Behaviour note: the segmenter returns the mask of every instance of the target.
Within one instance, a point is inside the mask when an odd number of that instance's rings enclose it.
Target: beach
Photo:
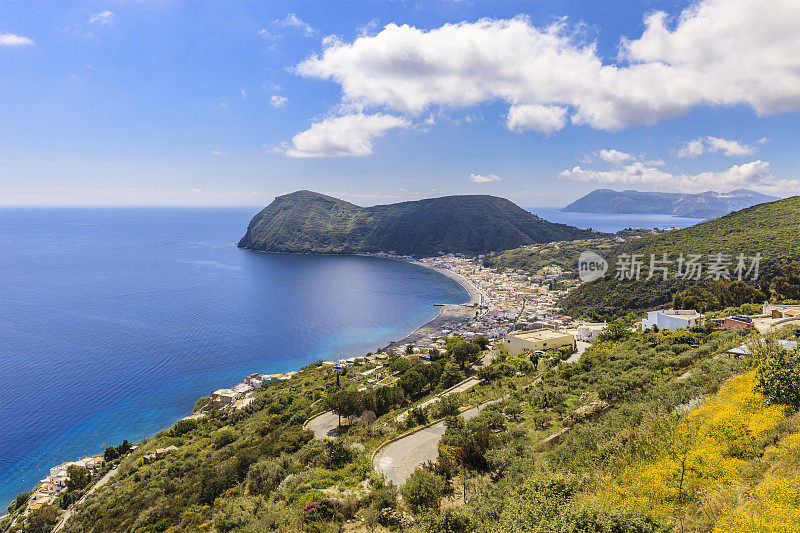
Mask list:
[[[461,304],[443,304],[438,315],[433,319],[418,328],[402,339],[391,343],[385,347],[384,351],[404,346],[410,343],[414,344],[422,339],[430,337],[444,329],[450,329],[454,326],[474,316],[481,311],[476,307],[480,304],[485,305],[490,301],[487,294],[479,289],[467,278],[450,270],[431,266],[417,261],[408,261],[411,263],[437,272],[455,281],[465,289],[469,296],[468,302]]]

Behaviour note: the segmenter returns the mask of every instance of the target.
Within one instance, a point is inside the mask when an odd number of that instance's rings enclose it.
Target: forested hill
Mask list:
[[[309,191],[299,191],[279,197],[252,219],[246,233],[239,243],[240,247],[260,251],[302,253],[354,253],[391,252],[403,255],[428,256],[440,253],[460,253],[477,255],[537,243],[596,237],[596,232],[543,220],[506,199],[485,195],[448,196],[365,208],[328,196]]]
[[[750,284],[756,286],[768,297],[771,290],[782,290],[773,283],[776,278],[784,279],[785,266],[800,259],[800,197],[794,197],[761,204],[709,221],[691,227],[626,242],[599,252],[608,261],[609,271],[604,278],[578,287],[563,299],[562,305],[565,312],[574,316],[589,315],[613,315],[632,310],[639,310],[671,303],[674,293],[696,283],[673,279],[676,265],[672,264],[668,282],[658,281],[644,281],[648,271],[651,254],[661,258],[665,252],[671,260],[676,260],[679,254],[699,254],[705,267],[713,254],[727,254],[731,259],[730,272],[733,277],[737,262],[735,257],[740,253],[749,257],[761,253],[759,282]],[[615,267],[617,259],[621,254],[641,254],[643,261],[641,281],[615,279]],[[702,276],[706,282],[707,272],[704,267]]]
[[[606,189],[598,189],[566,206],[562,211],[571,212],[625,214],[661,214],[686,217],[707,218],[716,217],[761,203],[777,200],[777,198],[745,189],[740,189],[725,193],[710,191],[694,194],[682,193],[642,192],[633,190],[617,191]]]

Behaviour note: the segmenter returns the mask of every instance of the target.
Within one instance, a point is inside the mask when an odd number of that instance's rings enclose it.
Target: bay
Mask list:
[[[260,254],[235,247],[256,208],[0,208],[0,503],[5,507],[18,492],[29,490],[54,464],[101,452],[105,446],[154,434],[190,411],[196,399],[218,388],[233,385],[252,372],[272,373],[296,369],[316,360],[363,355],[402,337],[434,317],[438,310],[432,303],[459,303],[467,300],[466,292],[452,280],[416,265],[372,257]]]

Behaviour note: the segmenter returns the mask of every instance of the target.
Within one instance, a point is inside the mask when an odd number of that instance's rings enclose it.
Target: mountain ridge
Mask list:
[[[638,191],[634,190],[615,191],[610,189],[597,189],[564,207],[561,211],[570,212],[614,214],[659,214],[695,218],[712,218],[762,203],[778,200],[778,198],[741,188],[725,193],[707,191],[695,194]]]
[[[529,244],[585,238],[599,235],[593,231],[547,221],[523,209],[507,199],[488,195],[455,195],[364,207],[330,196],[306,190],[301,190],[285,195],[279,196],[252,219],[238,246],[255,251],[334,254],[387,252],[408,255],[428,256],[443,253],[483,254]]]

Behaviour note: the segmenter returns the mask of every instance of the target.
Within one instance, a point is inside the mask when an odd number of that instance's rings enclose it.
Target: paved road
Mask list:
[[[567,359],[567,363],[573,363],[578,361],[582,355],[585,350],[592,344],[587,342],[581,341],[576,341],[576,345],[577,349],[576,352]]]
[[[387,482],[390,481],[400,487],[417,467],[428,461],[434,461],[438,456],[438,442],[446,429],[443,420],[428,427],[410,434],[381,448],[373,459],[374,469],[383,474]],[[464,419],[468,420],[478,415],[482,409],[491,404],[505,400],[509,396],[504,396],[466,411],[461,414]],[[540,376],[524,388],[532,386],[541,381],[542,377]]]
[[[311,419],[304,424],[303,428],[312,430],[316,439],[326,439],[336,437],[339,424],[339,417],[331,411],[327,411]],[[465,380],[451,389],[438,394],[419,405],[425,407],[432,404],[442,396],[465,391],[476,385],[480,382],[477,378],[472,377]],[[474,374],[479,369],[490,364],[495,354],[490,352],[479,359],[470,367]],[[397,421],[402,421],[407,415],[407,411],[397,416]]]
[[[61,520],[52,531],[52,533],[56,533],[61,530],[76,509],[81,506],[87,497],[88,497],[98,489],[108,482],[117,472],[117,468],[113,468],[108,472],[95,484],[89,490],[82,498],[66,511]]]
[[[302,428],[312,430],[316,439],[323,439],[332,438],[336,436],[339,423],[339,416],[329,410],[309,420]]]
[[[400,487],[418,466],[428,461],[435,461],[438,456],[438,442],[446,430],[445,423],[441,421],[387,445],[378,452],[373,459],[374,467],[385,476],[386,482],[390,481]],[[473,408],[462,413],[465,420],[473,418],[479,414],[481,408],[489,404],[485,404],[479,407]]]

